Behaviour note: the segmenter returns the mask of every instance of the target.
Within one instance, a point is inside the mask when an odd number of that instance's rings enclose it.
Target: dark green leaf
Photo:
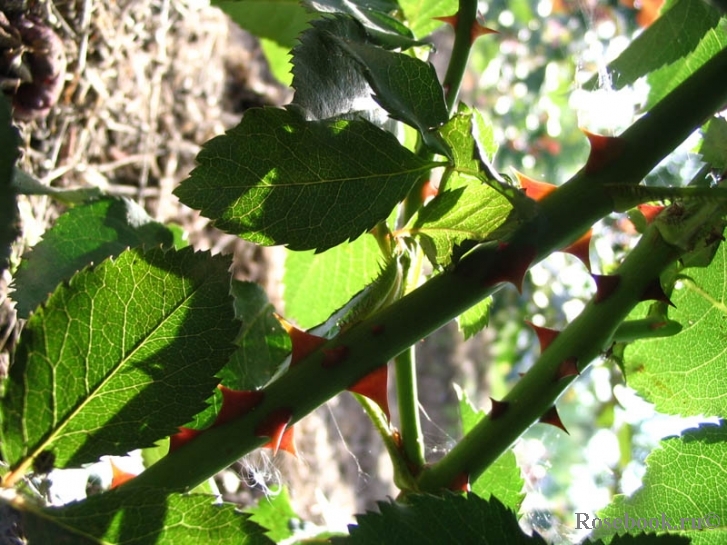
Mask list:
[[[703,0],[677,0],[670,8],[630,44],[608,67],[612,75],[612,85],[617,90],[631,84],[641,77],[667,64],[673,63],[693,51],[707,31],[717,26],[720,16],[719,12]],[[594,90],[598,84],[598,79],[594,78],[585,85],[585,89]]]
[[[431,64],[401,53],[391,52],[375,46],[355,41],[337,39],[344,49],[359,63],[368,82],[375,92],[374,98],[393,118],[406,123],[418,129],[427,144],[435,151],[442,154],[449,154],[448,148],[437,137],[437,133],[433,131],[448,120],[448,113],[444,98],[444,93]]]
[[[47,450],[53,450],[58,468],[95,461],[104,454],[124,454],[136,448],[145,447],[170,434],[204,408],[218,381],[215,375],[229,359],[240,324],[235,319],[229,288],[230,257],[214,256],[187,248],[179,251],[156,249],[146,253],[138,249],[127,251],[92,268],[81,271],[55,291],[47,302],[32,315],[22,332],[15,359],[10,371],[2,404],[2,445],[5,461],[15,467]]]
[[[411,30],[390,14],[399,8],[396,2],[382,1],[375,2],[368,0],[306,0],[306,4],[316,11],[327,13],[339,13],[351,16],[365,28],[367,34],[375,43],[391,49],[398,48],[404,49],[421,43],[414,40]]]
[[[140,206],[129,199],[109,197],[71,209],[59,217],[54,226],[44,235],[43,240],[24,256],[15,278],[16,292],[12,295],[16,301],[18,314],[25,319],[56,288],[61,281],[69,279],[76,271],[92,263],[97,263],[108,257],[117,255],[127,248],[143,246],[149,248],[161,245],[167,247],[173,244],[174,234],[161,224],[152,220]]]
[[[218,7],[230,17],[235,23],[255,36],[272,40],[283,46],[291,48],[295,45],[297,36],[305,29],[314,15],[305,10],[298,0],[212,0],[211,4]]]
[[[709,121],[707,125],[700,151],[704,161],[710,164],[714,169],[727,170],[727,120],[720,117],[716,117]]]
[[[683,331],[671,337],[639,340],[627,346],[624,355],[625,368],[628,384],[647,400],[655,404],[657,410],[665,414],[727,416],[727,378],[723,371],[727,362],[727,345],[725,341],[725,332],[727,296],[724,289],[727,278],[727,248],[722,243],[709,267],[685,269],[683,284],[670,295],[676,308],[669,310],[669,318],[683,324]]]
[[[244,324],[236,342],[239,347],[219,374],[223,385],[234,390],[252,390],[264,386],[273,376],[291,350],[290,338],[274,314],[275,310],[262,287],[255,283],[232,280],[232,293],[235,299],[234,307],[237,318]]]
[[[488,185],[475,183],[443,192],[439,194],[413,217],[407,228],[410,233],[421,238],[423,247],[431,263],[446,266],[451,262],[452,252],[455,246],[466,240],[483,241],[504,224],[512,209],[510,202],[497,191]]]
[[[201,210],[204,215],[213,219],[216,226],[260,244],[287,244],[294,250],[316,249],[322,251],[358,236],[388,216],[396,204],[404,198],[416,180],[435,165],[418,157],[399,144],[394,136],[363,120],[306,121],[289,110],[267,108],[249,110],[239,126],[207,143],[198,157],[199,165],[175,192],[183,203]]]
[[[300,327],[309,328],[321,323],[335,310],[343,306],[348,300],[376,277],[380,270],[380,262],[381,254],[374,238],[368,235],[359,238],[349,244],[343,244],[319,254],[311,252],[288,252],[285,264],[284,287],[285,313],[288,318],[297,322]]]
[[[682,82],[716,54],[727,46],[727,19],[723,18],[718,26],[709,29],[692,53],[680,59],[649,74],[648,81],[650,89],[648,98],[644,108],[650,109]]]
[[[171,494],[161,489],[134,489],[130,491],[121,488],[58,508],[35,509],[24,512],[24,525],[30,545],[185,545],[213,544],[218,545],[265,545],[274,543],[263,534],[265,530],[250,520],[249,516],[239,512],[234,505],[215,505],[212,496]]]
[[[690,538],[693,545],[722,545],[727,538],[727,529],[724,518],[727,511],[727,427],[723,422],[719,425],[707,424],[684,432],[681,437],[673,437],[663,440],[660,448],[652,452],[646,459],[647,470],[643,480],[643,486],[630,497],[616,496],[611,504],[597,515],[604,521],[600,528],[594,531],[595,538],[626,532],[616,526],[636,527],[649,525],[637,531],[666,532]],[[612,519],[610,525],[605,523],[606,518]]]
[[[11,122],[10,106],[5,96],[0,93],[0,149],[4,150],[0,154],[0,275],[9,265],[9,260],[11,253],[11,245],[20,232],[17,223],[17,212],[16,192],[12,186],[14,166],[18,155],[19,138],[16,131]]]
[[[509,450],[501,456],[478,478],[471,485],[471,491],[484,499],[488,499],[493,496],[503,503],[505,507],[515,512],[519,510],[525,496],[522,492],[524,482],[513,450]],[[484,411],[476,410],[462,389],[455,385],[455,390],[459,400],[459,405],[463,434],[467,434],[485,415]]]
[[[293,104],[303,109],[307,118],[320,120],[343,116],[362,117],[382,126],[387,120],[386,112],[374,102],[371,96],[373,92],[362,72],[359,64],[343,51],[336,38],[354,42],[363,43],[367,41],[367,36],[362,26],[351,17],[340,15],[313,21],[310,28],[301,35],[300,44],[293,49],[293,80],[292,85],[295,90]]]
[[[419,495],[407,496],[407,503],[379,502],[380,514],[370,512],[364,515],[357,515],[358,526],[349,526],[351,536],[347,539],[342,539],[341,543],[362,544],[398,545],[404,543],[429,544],[436,545],[460,543],[503,544],[546,544],[539,535],[529,536],[523,533],[514,514],[495,498],[485,500],[472,493],[465,495],[446,493],[441,496]]]

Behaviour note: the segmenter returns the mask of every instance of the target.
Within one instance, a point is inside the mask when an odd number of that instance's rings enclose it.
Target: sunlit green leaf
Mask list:
[[[98,263],[107,257],[117,255],[129,247],[139,247],[172,246],[174,234],[168,228],[150,218],[142,207],[129,199],[109,197],[72,208],[58,218],[55,224],[23,259],[16,275],[15,284],[17,291],[13,296],[17,303],[17,309],[20,317],[27,317],[58,285],[61,281],[69,279],[76,271],[92,263]]]
[[[388,216],[396,204],[404,198],[416,180],[434,165],[400,146],[394,136],[363,120],[307,121],[289,110],[266,108],[249,110],[239,126],[207,143],[198,157],[199,165],[175,192],[183,203],[201,210],[204,215],[213,219],[215,226],[260,244],[286,244],[294,250],[316,249],[322,251],[360,235]]]
[[[286,317],[295,321],[302,327],[309,328],[321,323],[334,311],[341,307],[353,296],[377,276],[381,267],[381,254],[373,236],[363,236],[348,244],[341,245],[319,254],[311,252],[288,252],[285,263],[284,288],[285,312]]]
[[[265,545],[274,543],[264,535],[264,529],[251,521],[249,516],[241,513],[234,505],[214,505],[212,496],[171,494],[162,489],[126,490],[122,488],[94,496],[82,502],[72,503],[62,507],[30,510],[24,513],[25,530],[31,544],[116,545],[198,545],[204,543],[220,545]]]
[[[243,29],[258,37],[270,39],[287,48],[291,48],[295,45],[297,36],[306,28],[308,22],[316,16],[304,9],[298,0],[212,0],[211,5],[218,7]]]
[[[266,529],[266,535],[277,543],[286,539],[290,538],[293,534],[291,523],[299,522],[299,518],[293,509],[288,491],[285,486],[281,486],[276,489],[272,490],[269,495],[261,498],[255,506],[244,511],[251,516],[251,521],[258,524]]]
[[[516,512],[518,511],[525,496],[522,492],[524,482],[513,451],[509,450],[501,456],[478,478],[470,484],[472,492],[485,499],[494,496],[508,508]],[[476,410],[463,390],[455,384],[455,388],[459,401],[459,407],[462,424],[463,434],[468,433],[486,415],[482,410]]]
[[[485,500],[474,494],[460,495],[446,493],[441,496],[419,495],[408,495],[406,503],[392,502],[378,502],[380,514],[371,512],[357,516],[358,525],[349,527],[351,534],[350,538],[341,540],[340,543],[361,544],[377,543],[382,545],[408,543],[439,545],[446,543],[492,543],[513,545],[524,544],[546,544],[539,535],[528,536],[520,529],[515,515],[495,498]]]
[[[718,250],[710,266],[706,268],[691,268],[684,271],[686,277],[670,296],[676,308],[669,310],[669,318],[682,323],[683,329],[679,334],[670,337],[640,340],[627,346],[624,353],[625,368],[628,384],[647,400],[655,404],[658,411],[669,414],[727,416],[727,378],[723,371],[727,363],[727,298],[724,287],[726,282],[727,250],[723,243]]]
[[[724,519],[727,508],[727,458],[725,454],[727,442],[727,428],[723,422],[719,425],[707,424],[684,432],[681,437],[671,437],[662,441],[659,448],[651,453],[646,460],[647,469],[643,479],[643,486],[630,497],[616,496],[611,504],[597,515],[603,520],[610,518],[610,525],[602,521],[601,528],[594,531],[594,538],[602,537],[617,533],[624,534],[625,530],[614,526],[636,527],[649,525],[638,530],[674,534],[689,537],[693,545],[720,545],[727,539],[727,526]]]
[[[434,19],[434,17],[448,16],[456,14],[458,8],[458,4],[457,0],[399,0],[399,4],[412,31],[417,38],[422,38],[428,35],[444,23]]]
[[[492,298],[488,297],[468,309],[458,317],[458,325],[464,336],[465,340],[469,339],[484,329],[488,325],[490,308],[492,304]]]
[[[124,454],[136,448],[145,447],[172,433],[203,408],[218,381],[215,376],[234,350],[233,342],[239,330],[229,293],[230,257],[212,256],[188,248],[178,251],[157,249],[146,253],[139,249],[130,250],[79,273],[53,293],[48,302],[32,315],[24,328],[2,399],[2,447],[5,461],[13,467],[50,449],[59,468],[94,461],[104,454]]]
[[[707,125],[700,151],[704,160],[712,165],[715,169],[727,170],[727,121],[723,118],[713,118]]]

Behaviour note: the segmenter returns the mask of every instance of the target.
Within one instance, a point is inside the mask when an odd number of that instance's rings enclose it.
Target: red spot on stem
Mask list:
[[[388,367],[384,365],[378,368],[367,375],[353,385],[348,390],[366,397],[377,403],[390,421],[390,414],[388,402]]]
[[[376,324],[371,327],[371,333],[375,336],[381,335],[385,330],[385,328],[383,324]]]
[[[463,472],[456,477],[449,487],[450,490],[458,492],[470,492],[469,473]]]
[[[329,368],[341,364],[346,358],[348,356],[349,350],[347,346],[342,345],[328,349],[323,349],[323,357],[322,366],[325,368]]]

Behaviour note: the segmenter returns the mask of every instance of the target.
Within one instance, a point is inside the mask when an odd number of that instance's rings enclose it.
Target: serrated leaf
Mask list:
[[[362,43],[367,41],[366,33],[360,23],[348,16],[338,15],[313,21],[310,28],[300,36],[300,43],[293,50],[292,71],[293,77],[292,86],[296,90],[292,103],[303,110],[307,119],[315,119],[319,120],[345,116],[354,116],[363,117],[379,125],[383,125],[387,119],[386,112],[371,99],[373,91],[364,76],[358,63],[343,51],[336,39],[340,39]]]
[[[285,486],[280,486],[258,501],[254,507],[246,509],[245,512],[251,516],[251,520],[266,529],[266,535],[271,539],[277,543],[289,538],[293,535],[292,524],[301,521],[295,512],[292,507],[288,490]]]
[[[487,297],[461,314],[458,318],[458,325],[464,336],[465,340],[469,339],[484,329],[488,325],[490,308],[492,304],[492,297]]]
[[[419,236],[424,250],[432,263],[446,267],[451,261],[452,253],[455,246],[466,240],[483,241],[504,225],[512,209],[510,202],[500,193],[488,185],[473,183],[445,191],[439,194],[422,209],[415,214],[410,221],[407,230],[413,235]]]
[[[171,494],[161,489],[139,489],[127,490],[120,488],[63,507],[29,511],[24,512],[24,526],[30,545],[60,544],[77,545],[196,545],[204,543],[239,545],[266,545],[274,543],[264,535],[264,530],[230,504],[214,505],[212,496]]]
[[[398,9],[397,2],[389,1],[353,0],[306,0],[305,3],[313,9],[323,13],[339,13],[349,15],[361,24],[370,38],[378,44],[392,49],[397,48],[405,49],[415,45],[423,44],[415,40],[411,31],[400,21],[390,14]]]
[[[316,15],[309,12],[296,0],[212,0],[211,4],[219,8],[241,27],[257,37],[270,39],[283,46],[291,48],[295,45],[297,36],[306,28],[308,23]]]
[[[236,343],[239,348],[233,353],[229,361],[219,373],[223,385],[234,390],[254,390],[262,387],[272,378],[291,350],[290,338],[274,314],[275,310],[262,287],[255,283],[232,280],[232,292],[236,317],[244,323]]]
[[[727,360],[727,346],[724,341],[725,334],[727,294],[724,289],[727,278],[727,249],[722,243],[708,268],[688,268],[684,272],[690,279],[683,280],[681,289],[676,289],[670,296],[676,308],[669,310],[669,318],[682,324],[684,329],[678,334],[670,337],[654,339],[643,339],[628,345],[625,350],[624,359],[627,383],[644,398],[655,404],[657,410],[665,414],[727,416],[727,378],[723,373]]]
[[[475,173],[481,171],[482,164],[481,157],[491,163],[497,150],[497,145],[492,124],[485,120],[484,116],[478,110],[470,108],[461,102],[456,113],[440,130],[442,137],[452,150],[452,159],[455,167],[460,171]]]
[[[717,26],[721,15],[716,9],[702,0],[678,0],[641,34],[607,67],[612,74],[612,85],[617,90],[631,84],[641,77],[663,66],[674,62],[693,51],[707,31]],[[594,90],[598,84],[598,78],[594,77],[583,87],[588,90]]]
[[[414,35],[420,39],[428,35],[444,23],[435,19],[437,17],[454,15],[458,9],[458,4],[457,0],[399,0],[399,4]]]
[[[202,409],[218,381],[214,376],[224,365],[234,349],[233,342],[239,330],[229,294],[230,257],[214,256],[188,248],[179,251],[155,249],[146,253],[136,248],[75,275],[67,284],[61,285],[31,317],[23,330],[2,400],[2,447],[5,461],[15,468],[23,468],[42,452],[51,449],[58,468],[96,461],[101,455],[122,454],[147,446],[173,433]]]
[[[460,495],[448,492],[441,496],[421,495],[407,495],[407,503],[379,502],[380,514],[370,512],[356,517],[359,525],[349,527],[351,536],[340,543],[363,544],[377,543],[381,545],[409,543],[440,545],[444,543],[472,543],[495,544],[546,544],[539,535],[529,536],[523,533],[514,514],[495,498],[485,500],[472,493]]]
[[[337,38],[338,43],[359,63],[368,82],[375,92],[374,98],[389,114],[392,118],[402,121],[418,129],[426,144],[435,152],[448,155],[450,151],[433,130],[448,121],[448,113],[444,98],[444,93],[433,66],[428,63],[402,53],[391,52],[369,44]]]
[[[141,206],[126,198],[109,197],[83,205],[72,208],[59,217],[54,226],[44,234],[43,239],[28,253],[24,256],[15,278],[16,291],[13,295],[19,316],[26,318],[58,285],[61,281],[69,279],[75,272],[92,263],[97,263],[110,256],[116,256],[129,247],[139,247],[172,246],[175,237],[168,228],[150,218]]]
[[[199,165],[174,192],[184,204],[201,210],[219,228],[260,244],[286,244],[294,250],[314,249],[322,251],[358,236],[386,217],[398,202],[404,198],[416,180],[435,164],[418,157],[399,144],[394,136],[363,120],[306,121],[289,110],[266,108],[248,110],[241,124],[227,133],[208,142],[197,158]]]
[[[693,545],[718,545],[727,541],[727,527],[723,518],[727,512],[727,427],[722,421],[720,425],[704,424],[698,428],[685,431],[680,437],[672,437],[661,441],[660,447],[649,455],[646,460],[647,469],[643,479],[643,486],[630,497],[616,496],[611,504],[598,514],[600,519],[611,518],[611,524],[602,523],[601,528],[594,531],[594,539],[625,531],[613,526],[633,526],[640,524],[638,519],[647,519],[650,527],[638,530],[661,533],[666,532],[690,538]],[[697,529],[697,518],[701,519],[701,529]],[[615,522],[616,517],[622,521]]]
[[[706,31],[702,39],[690,54],[670,64],[650,73],[648,79],[650,90],[644,109],[650,109],[716,54],[727,46],[727,19],[722,18],[719,25]]]
[[[513,450],[509,450],[501,456],[478,478],[470,484],[472,492],[485,499],[493,496],[514,512],[518,512],[525,496],[522,492],[524,482]],[[455,389],[459,402],[459,408],[462,424],[463,434],[467,434],[486,415],[483,411],[475,409],[465,392],[455,384]]]
[[[11,253],[11,245],[19,233],[17,204],[16,199],[16,192],[12,185],[14,167],[18,154],[19,139],[17,133],[12,124],[10,106],[5,96],[0,93],[0,149],[4,150],[0,155],[0,275],[9,265],[9,260]]]
[[[341,245],[319,254],[311,252],[288,252],[285,263],[285,271],[283,280],[284,288],[285,316],[296,321],[300,327],[309,328],[321,323],[335,310],[343,306],[351,297],[362,289],[377,276],[380,270],[380,260],[381,254],[373,236],[363,236],[348,244]]]
[[[704,161],[710,164],[714,169],[727,170],[727,120],[720,117],[715,117],[710,120],[706,126],[700,152]]]

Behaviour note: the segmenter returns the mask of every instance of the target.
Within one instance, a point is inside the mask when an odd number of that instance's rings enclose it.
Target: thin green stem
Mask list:
[[[476,19],[477,13],[477,0],[460,0],[455,29],[455,39],[449,64],[443,82],[446,104],[451,117],[456,108],[457,100],[473,43],[472,34],[472,29],[477,23]]]
[[[395,356],[395,371],[401,434],[404,452],[409,462],[415,469],[415,473],[424,466],[425,462],[423,437],[419,412],[415,351],[416,347],[412,346]]]

